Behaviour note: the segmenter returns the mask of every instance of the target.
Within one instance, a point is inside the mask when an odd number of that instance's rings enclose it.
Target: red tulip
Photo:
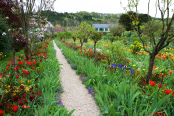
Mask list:
[[[158,87],[161,88],[162,88],[163,85],[159,84]]]
[[[10,66],[10,63],[6,64],[9,66]]]
[[[24,69],[22,69],[22,71],[24,74],[26,70]]]
[[[150,85],[153,86],[157,85],[156,84],[155,81],[150,81]]]
[[[29,101],[33,101],[35,97],[33,94],[32,97],[31,95],[29,99],[31,100]]]
[[[0,116],[3,116],[3,110],[0,110]]]
[[[23,102],[19,101],[19,105],[23,105]]]
[[[16,78],[19,78],[19,75],[16,75]]]
[[[19,87],[22,89],[25,87],[22,85]]]
[[[24,57],[24,55],[21,56]]]
[[[8,68],[10,67],[6,67],[6,70],[10,69]]]
[[[34,65],[32,68],[33,69],[35,69]]]
[[[18,106],[14,106],[13,108],[13,112],[17,112],[18,110]]]
[[[167,95],[171,93],[173,91],[169,90],[166,90],[166,93]]]

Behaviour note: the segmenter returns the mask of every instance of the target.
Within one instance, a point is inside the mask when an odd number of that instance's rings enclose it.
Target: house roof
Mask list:
[[[118,26],[118,24],[92,24],[92,27],[99,28],[107,28],[111,27]]]

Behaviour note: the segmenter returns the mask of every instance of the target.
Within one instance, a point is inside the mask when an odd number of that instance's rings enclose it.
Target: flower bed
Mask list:
[[[155,114],[159,114],[159,111],[162,111],[162,114],[172,114],[172,110],[174,105],[173,100],[174,99],[173,94],[174,93],[169,86],[160,86],[160,83],[152,82],[148,84],[141,86],[139,84],[139,80],[143,79],[141,76],[145,74],[145,70],[141,70],[137,69],[136,65],[130,65],[130,61],[123,58],[118,61],[123,60],[121,64],[117,63],[117,65],[113,64],[109,65],[98,60],[98,65],[94,64],[95,59],[91,58],[89,59],[87,56],[83,55],[78,51],[74,51],[70,48],[68,48],[62,43],[55,40],[58,45],[62,50],[65,56],[68,57],[68,60],[73,60],[77,66],[77,74],[81,74],[81,78],[86,86],[89,92],[89,93],[93,94],[96,101],[100,108],[102,114],[109,115],[142,115]],[[115,71],[108,71],[108,68],[113,68],[111,69]],[[164,109],[169,106],[171,108]],[[109,57],[106,53],[106,58]]]
[[[59,78],[60,68],[58,62],[54,53],[53,42],[49,45],[49,41],[45,41],[45,43],[43,44],[38,45],[33,53],[34,54],[30,57],[28,61],[24,57],[24,55],[18,56],[16,56],[17,61],[17,65],[14,69],[14,65],[13,60],[9,59],[9,64],[8,62],[7,67],[4,67],[4,73],[3,71],[0,75],[1,90],[0,88],[0,115],[12,115],[17,116],[22,115],[20,116],[27,115],[38,115],[42,116],[47,115],[61,114],[66,115],[70,115],[73,111],[68,114],[66,113],[68,110],[64,108],[62,103],[60,99],[60,94],[62,91]]]

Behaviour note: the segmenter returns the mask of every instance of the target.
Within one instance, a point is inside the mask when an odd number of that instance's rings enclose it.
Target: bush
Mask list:
[[[131,44],[130,48],[134,54],[139,51],[140,51],[142,47],[140,42],[136,41],[133,43],[135,44]]]
[[[44,37],[47,39],[49,39],[49,37],[50,37],[48,33],[44,33]]]
[[[12,39],[8,36],[9,32],[8,31],[9,27],[8,26],[5,18],[2,18],[0,15],[0,53],[1,51],[4,55],[8,55],[6,54],[10,53],[12,47],[10,42]]]

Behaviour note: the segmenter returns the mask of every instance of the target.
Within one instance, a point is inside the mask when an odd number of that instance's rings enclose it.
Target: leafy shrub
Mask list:
[[[1,17],[0,15],[0,52],[2,52],[2,53],[7,55],[11,49],[11,44],[10,43],[11,39],[12,38],[8,37],[9,32],[8,31],[9,28],[6,22],[6,19]]]
[[[140,51],[142,47],[140,42],[136,41],[133,43],[135,44],[131,44],[130,48],[134,54],[139,51]]]

